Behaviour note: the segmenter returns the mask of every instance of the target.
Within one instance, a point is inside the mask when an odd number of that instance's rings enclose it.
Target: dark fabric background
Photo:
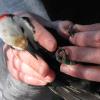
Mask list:
[[[99,0],[98,1],[98,2],[95,0],[87,1],[89,0],[79,0],[81,1],[77,0],[41,0],[43,1],[48,12],[50,17],[51,17],[52,20],[62,19],[66,19],[74,21],[75,23],[88,24],[93,23],[100,22],[100,5]]]

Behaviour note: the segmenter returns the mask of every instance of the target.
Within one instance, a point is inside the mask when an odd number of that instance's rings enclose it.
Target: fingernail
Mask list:
[[[80,26],[79,24],[75,24],[73,27],[73,29],[76,31],[74,32],[79,32]]]
[[[70,64],[69,56],[69,52],[67,50],[66,52],[64,48],[59,48],[56,53],[56,59],[58,62],[66,64]]]
[[[46,82],[50,82],[54,81],[55,78],[55,74],[51,69],[48,74],[45,78]]]
[[[45,81],[50,83],[51,82],[55,79],[54,78],[50,76],[47,76],[45,79]]]
[[[62,64],[60,68],[61,71],[66,72],[74,72],[74,69],[75,71],[78,65],[74,64],[72,65]]]
[[[69,72],[70,68],[68,68],[72,66],[69,65],[69,66],[66,64],[62,64],[60,68],[60,71],[63,72]]]

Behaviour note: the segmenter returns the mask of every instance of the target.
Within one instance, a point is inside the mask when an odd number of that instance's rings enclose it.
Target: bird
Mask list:
[[[4,14],[0,15],[0,39],[6,44],[12,48],[20,51],[21,50],[25,50],[29,51],[37,60],[36,54],[37,54],[43,57],[43,59],[50,59],[51,62],[52,60],[54,67],[55,67],[54,62],[57,65],[59,66],[59,60],[64,62],[69,64],[69,60],[67,63],[66,60],[66,55],[62,56],[65,58],[61,58],[59,54],[59,51],[62,51],[64,54],[65,52],[60,49],[59,49],[57,54],[56,52],[56,55],[49,52],[39,45],[35,39],[34,40],[35,29],[34,25],[33,25],[28,17],[22,17],[12,14]],[[67,79],[63,81],[63,79],[60,74],[58,69],[57,73],[57,77],[58,77],[55,81],[47,85],[49,89],[55,93],[57,95],[63,100],[100,100],[96,97],[92,95],[89,92],[85,91],[81,90],[83,89],[78,89],[74,87],[69,84],[68,79]],[[59,79],[61,76],[62,81],[59,81]],[[63,82],[66,81],[66,84]],[[50,64],[52,63],[47,62]]]
[[[39,47],[37,42],[34,39],[35,29],[34,27],[29,20],[29,18],[25,17],[20,17],[16,15],[12,14],[4,14],[0,16],[0,38],[4,43],[13,48],[17,50],[27,50],[36,58],[35,54],[38,50],[38,46]],[[32,45],[33,47],[33,48],[31,47]]]

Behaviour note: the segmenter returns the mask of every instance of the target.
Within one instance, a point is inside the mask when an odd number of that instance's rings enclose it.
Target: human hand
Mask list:
[[[87,65],[82,65],[81,63],[77,64],[67,65],[69,64],[61,64],[60,70],[66,74],[71,75],[71,76],[83,79],[87,79],[88,80],[100,82],[100,76],[99,78],[100,72],[100,64],[99,66],[100,62],[100,24],[84,25],[80,25],[76,24],[74,27],[74,28],[76,31],[75,35],[71,36],[70,36],[69,40],[75,45],[73,46],[67,46],[62,48],[64,49],[67,56],[71,61],[81,62],[97,64],[98,65],[91,65],[93,64]]]
[[[36,55],[36,57],[39,59],[34,58],[34,56],[33,56],[27,51],[19,51],[6,46],[4,46],[4,51],[6,54],[8,69],[11,74],[15,79],[19,80],[28,84],[39,86],[46,85],[46,84],[51,82],[55,79],[55,75],[53,71],[49,68],[49,66],[40,56]],[[33,25],[34,25],[36,33],[35,31],[34,39],[40,44],[40,45],[46,49],[51,52],[55,51],[55,50],[57,46],[57,44],[55,38],[41,25],[31,16],[27,14],[27,15],[30,19],[31,20]]]
[[[55,31],[56,29],[58,33],[64,38],[67,38],[71,35],[69,33],[70,29],[73,25],[74,24],[70,21],[67,20],[63,21],[54,21],[53,24]]]

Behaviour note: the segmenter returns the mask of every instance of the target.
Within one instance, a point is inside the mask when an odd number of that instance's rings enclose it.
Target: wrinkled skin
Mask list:
[[[60,70],[66,74],[71,75],[71,76],[83,79],[87,79],[88,80],[100,82],[100,76],[99,78],[100,72],[100,24],[84,25],[80,25],[76,24],[74,27],[74,29],[75,29],[77,33],[75,35],[70,37],[69,40],[75,45],[73,46],[67,46],[63,47],[63,48],[67,54],[69,56],[70,60],[81,62],[92,63],[97,64],[97,66],[95,65],[89,65],[85,66],[81,64],[77,64],[69,65],[61,64]]]
[[[9,71],[15,79],[19,80],[28,84],[39,86],[42,86],[47,84],[48,83],[52,82],[55,78],[55,74],[49,67],[49,66],[40,56],[36,55],[38,59],[34,58],[28,51],[18,51],[9,47],[5,45],[4,48],[4,52],[6,53],[7,59],[7,63]],[[51,52],[55,51],[57,47],[57,43],[55,38],[41,25],[35,20],[34,19],[33,17],[28,14],[25,16],[28,16],[32,22],[32,23],[35,27],[35,32],[36,30],[34,37],[34,38],[40,45],[46,49]],[[59,23],[57,22],[55,23],[57,24],[53,25],[57,27],[55,28],[60,30],[60,34],[63,33],[65,34],[65,32],[63,31],[67,30],[66,23],[68,27],[71,23],[72,22],[66,21],[59,21]],[[68,34],[66,31],[66,35],[68,36]]]

